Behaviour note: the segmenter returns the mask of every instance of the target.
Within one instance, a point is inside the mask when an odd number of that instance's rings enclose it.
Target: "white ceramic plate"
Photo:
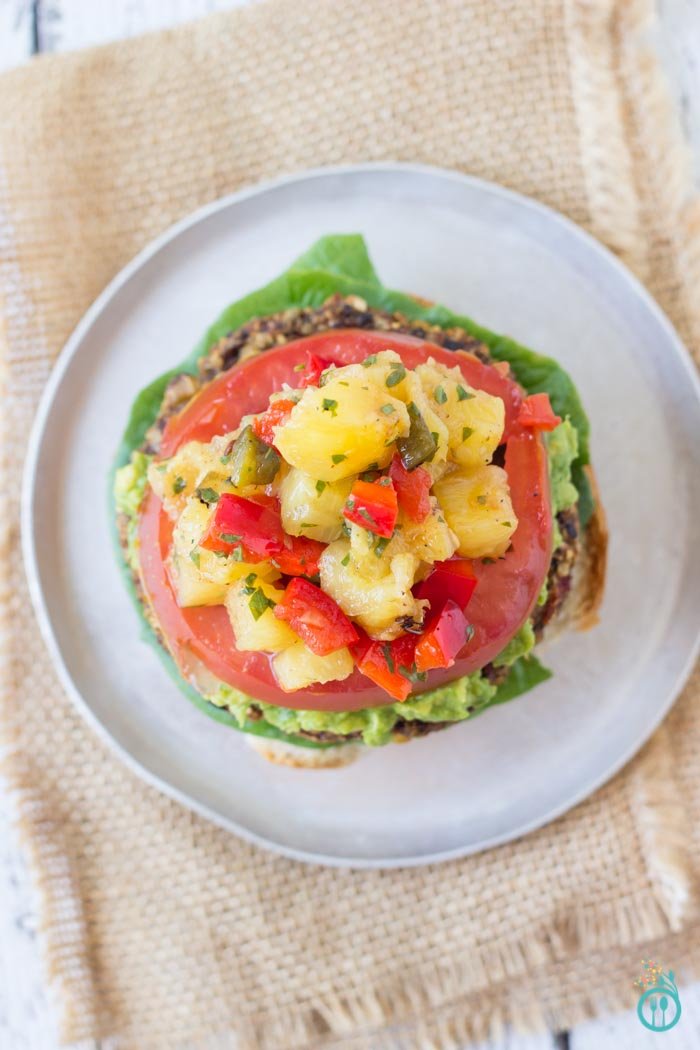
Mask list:
[[[143,777],[180,801],[245,838],[297,858],[343,866],[401,866],[452,858],[514,838],[554,818],[590,793],[630,759],[660,721],[686,678],[697,650],[700,614],[700,398],[698,381],[688,355],[658,307],[616,259],[575,226],[542,206],[487,183],[453,173],[409,165],[374,165],[313,172],[265,185],[216,202],[173,228],[129,264],[92,306],[67,344],[41,404],[28,457],[23,510],[24,546],[29,580],[39,622],[63,683],[88,720]],[[567,635],[546,653],[556,677],[524,697],[459,726],[404,746],[370,750],[354,765],[339,771],[294,771],[269,765],[255,755],[237,731],[213,722],[193,707],[169,679],[154,652],[139,639],[140,626],[115,564],[104,496],[105,480],[134,396],[150,380],[182,359],[225,305],[273,278],[322,233],[362,231],[381,278],[389,285],[437,300],[558,359],[572,373],[591,418],[593,455],[611,530],[609,577],[601,625],[587,635]]]

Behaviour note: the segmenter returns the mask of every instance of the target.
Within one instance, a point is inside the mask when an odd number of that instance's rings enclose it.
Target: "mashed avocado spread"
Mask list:
[[[252,702],[260,709],[267,724],[292,737],[300,731],[318,732],[323,731],[339,734],[361,733],[364,744],[375,746],[387,743],[393,728],[399,719],[427,722],[454,722],[467,719],[498,700],[498,690],[479,671],[443,686],[408,699],[404,702],[351,712],[330,712],[295,710],[252,699],[245,694],[223,683],[205,698],[216,707],[228,710],[242,728]],[[145,492],[150,457],[141,452],[132,452],[130,461],[115,473],[114,496],[117,510],[126,517],[126,561],[133,572],[138,572],[138,510]],[[547,436],[552,505],[554,515],[577,502],[578,492],[571,480],[571,469],[578,452],[577,431],[568,419]],[[530,653],[536,642],[532,625],[528,620],[494,661],[495,666],[514,666]],[[561,538],[555,521],[554,544],[556,548]],[[504,689],[503,699],[511,698]],[[545,589],[539,601],[546,599]],[[516,689],[512,696],[524,690]]]

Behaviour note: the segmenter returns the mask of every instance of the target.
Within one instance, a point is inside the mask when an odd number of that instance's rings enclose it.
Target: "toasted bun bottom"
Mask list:
[[[353,742],[326,748],[309,748],[282,741],[246,734],[246,741],[260,756],[275,764],[301,769],[327,769],[340,768],[354,762],[362,751],[362,745]]]

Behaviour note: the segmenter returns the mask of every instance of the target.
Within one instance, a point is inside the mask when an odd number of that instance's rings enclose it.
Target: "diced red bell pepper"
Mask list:
[[[233,494],[225,493],[220,496],[208,528],[198,545],[207,550],[230,553],[239,546],[243,554],[243,560],[255,562],[274,556],[284,545],[284,534],[279,513],[276,509]]]
[[[398,507],[397,494],[392,482],[388,477],[375,482],[366,482],[359,480],[354,483],[344,509],[345,518],[380,536],[388,538],[392,536],[398,515]]]
[[[277,502],[272,505],[266,500],[266,505],[226,492],[220,496],[211,522],[199,545],[207,550],[223,552],[229,554],[238,548],[241,552],[241,559],[253,563],[265,559],[274,560],[282,572],[291,575],[315,575],[318,571],[318,560],[325,546],[316,540],[303,537],[291,537],[284,532]]]
[[[389,642],[373,641],[365,636],[353,648],[356,664],[361,673],[383,689],[396,700],[404,702],[412,690],[412,678],[415,674],[414,652],[416,641],[416,637],[408,634]]]
[[[355,643],[359,640],[358,631],[333,599],[319,588],[307,580],[296,577],[288,585],[274,611],[276,617],[287,622],[294,631],[314,653],[323,656]]]
[[[295,576],[316,576],[319,571],[319,559],[325,548],[325,544],[310,538],[301,536],[297,537],[286,535],[283,547],[273,555],[272,559],[284,574]]]
[[[463,611],[468,604],[477,585],[477,580],[473,570],[472,563],[469,559],[456,557],[445,561],[435,563],[432,573],[417,585],[414,592],[416,597],[429,600],[432,609],[437,609],[444,601],[453,600]]]
[[[274,428],[280,426],[286,422],[296,402],[282,398],[271,403],[266,412],[254,418],[251,425],[254,433],[259,439],[269,445],[274,445]]]
[[[315,386],[319,385],[320,378],[323,372],[335,364],[332,360],[322,357],[307,350],[307,362],[305,367],[301,372],[300,387]]]
[[[434,668],[446,668],[453,665],[457,656],[467,641],[467,620],[461,608],[453,600],[447,600],[437,612],[430,617],[422,634],[418,640],[415,650],[416,668],[420,673]]]
[[[522,426],[538,430],[551,431],[562,422],[561,417],[554,414],[548,393],[536,393],[525,398],[521,406],[517,422]]]
[[[399,455],[395,453],[390,466],[389,475],[396,489],[398,504],[403,513],[411,520],[420,523],[429,515],[431,509],[430,496],[430,491],[432,480],[430,473],[422,467],[418,467],[410,471],[406,469]]]

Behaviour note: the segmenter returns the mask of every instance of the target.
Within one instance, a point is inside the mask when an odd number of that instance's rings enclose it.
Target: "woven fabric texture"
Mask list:
[[[104,285],[149,240],[194,208],[259,179],[323,164],[375,160],[419,161],[464,170],[532,195],[575,219],[617,252],[648,285],[693,349],[700,347],[700,318],[695,294],[700,276],[700,214],[688,191],[683,152],[646,33],[652,14],[649,0],[470,0],[368,0],[270,0],[195,25],[74,55],[41,59],[0,81],[0,343],[4,392],[3,430],[1,735],[20,822],[43,901],[43,930],[49,974],[58,987],[64,1041],[112,1037],[118,1050],[238,1046],[273,1050],[333,1046],[368,1050],[393,1045],[450,1048],[514,1022],[520,1026],[569,1025],[601,1009],[632,1007],[639,956],[660,953],[683,976],[694,971],[700,944],[696,900],[700,837],[700,728],[693,714],[700,686],[695,677],[662,729],[623,773],[573,812],[525,840],[455,863],[401,873],[313,869],[259,851],[196,817],[136,779],[98,742],[60,690],[30,611],[18,545],[18,479],[37,399],[66,336]]]

